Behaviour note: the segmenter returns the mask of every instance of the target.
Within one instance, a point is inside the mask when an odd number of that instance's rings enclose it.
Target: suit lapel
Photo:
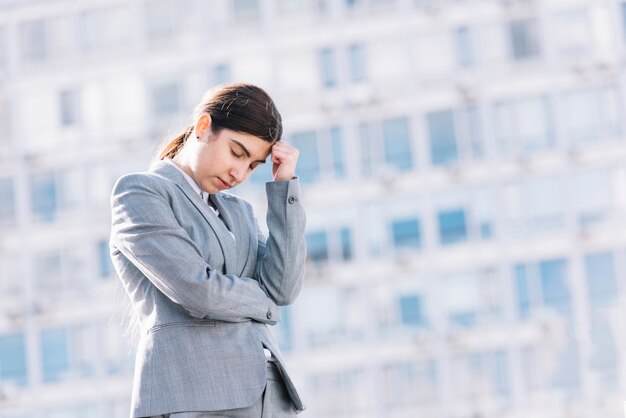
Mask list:
[[[251,250],[251,238],[249,222],[248,218],[243,211],[241,206],[235,198],[223,193],[219,193],[214,196],[214,201],[224,221],[235,237],[236,243],[236,251],[233,252],[236,254],[236,275],[241,276],[243,272]],[[256,230],[253,227],[252,231]]]
[[[223,222],[217,216],[209,207],[207,203],[203,201],[179,171],[168,163],[163,161],[158,161],[150,170],[164,177],[174,183],[185,195],[188,199],[195,207],[212,229],[217,238],[222,250],[225,263],[225,272],[230,273],[235,272],[238,264],[237,253],[233,239]]]

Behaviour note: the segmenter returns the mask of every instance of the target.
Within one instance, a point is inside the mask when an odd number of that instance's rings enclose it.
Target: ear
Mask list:
[[[194,129],[196,137],[201,140],[207,140],[211,133],[211,116],[207,113],[202,113],[196,122],[195,129]]]

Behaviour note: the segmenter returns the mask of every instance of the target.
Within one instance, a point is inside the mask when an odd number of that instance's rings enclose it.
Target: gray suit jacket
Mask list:
[[[269,238],[265,239],[259,232],[251,205],[235,196],[219,193],[214,197],[224,223],[195,192],[176,168],[160,160],[147,172],[124,175],[114,186],[111,201],[112,206],[111,257],[140,322],[141,336],[138,347],[132,397],[132,413],[134,418],[186,411],[209,411],[248,407],[260,398],[266,382],[266,362],[262,348],[267,347],[278,360],[278,365],[296,409],[303,410],[303,405],[283,365],[280,351],[267,325],[274,325],[281,318],[278,306],[292,303],[300,292],[303,282],[306,248],[304,238],[305,214],[301,202],[298,179],[267,183]]]

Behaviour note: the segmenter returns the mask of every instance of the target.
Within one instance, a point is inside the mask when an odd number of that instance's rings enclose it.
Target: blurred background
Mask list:
[[[626,386],[625,296],[626,258],[626,170],[625,115],[626,1],[609,0],[0,0],[0,418],[117,418],[128,417],[134,348],[124,335],[126,300],[108,258],[109,196],[114,180],[124,173],[146,169],[160,144],[189,122],[192,109],[207,88],[224,82],[243,81],[259,84],[273,96],[284,117],[285,138],[300,149],[299,172],[308,213],[307,236],[309,255],[305,288],[296,304],[284,309],[282,322],[274,328],[308,409],[301,417],[434,418],[621,418]],[[271,178],[269,164],[233,192],[253,202],[262,221],[266,210],[263,183]]]

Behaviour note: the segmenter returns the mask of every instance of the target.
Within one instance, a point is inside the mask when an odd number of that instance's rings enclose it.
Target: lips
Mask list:
[[[219,182],[221,187],[224,188],[231,188],[232,186],[228,183],[227,183],[220,178],[219,177],[217,178]]]

